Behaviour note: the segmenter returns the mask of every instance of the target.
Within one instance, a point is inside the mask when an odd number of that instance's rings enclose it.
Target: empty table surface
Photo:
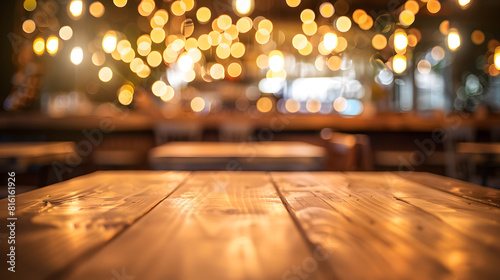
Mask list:
[[[180,170],[265,170],[322,170],[326,153],[325,148],[301,142],[287,142],[275,141],[273,142],[243,142],[239,143],[225,142],[172,142],[153,148],[150,154],[150,162],[155,169]]]
[[[10,142],[8,143],[0,143],[0,163],[3,165],[9,165],[10,168],[19,169],[23,170],[32,164],[44,165],[49,164],[54,161],[65,159],[69,154],[76,152],[75,143],[71,142]]]
[[[9,233],[4,225],[0,229],[0,250],[3,256],[0,274],[1,279],[249,279],[500,279],[500,192],[475,185],[426,173],[373,173],[245,172],[207,171],[203,172],[161,171],[110,171],[94,173],[16,196],[16,273],[8,272],[5,257],[10,245],[6,242]],[[0,200],[0,220],[7,221],[7,199]]]

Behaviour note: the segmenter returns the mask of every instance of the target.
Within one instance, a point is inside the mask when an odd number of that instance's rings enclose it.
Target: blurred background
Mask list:
[[[172,141],[205,141],[250,143],[266,141],[299,141],[322,147],[327,152],[320,170],[359,171],[426,171],[499,188],[498,161],[500,134],[500,32],[498,14],[500,2],[483,0],[348,0],[326,1],[274,0],[185,0],[179,1],[155,0],[16,0],[3,3],[2,15],[1,68],[0,160],[2,172],[17,170],[19,183],[27,188],[42,186],[98,170],[122,169],[141,170],[153,168],[150,153],[153,148]],[[35,148],[28,143],[67,143],[62,148],[42,157],[49,149],[45,146]],[[24,152],[38,160],[20,160]],[[463,143],[481,144],[472,147]]]

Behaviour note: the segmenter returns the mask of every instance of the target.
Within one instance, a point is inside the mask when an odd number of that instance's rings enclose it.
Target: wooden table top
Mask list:
[[[260,158],[321,158],[325,156],[325,148],[302,142],[274,141],[269,142],[179,142],[172,142],[153,148],[151,153],[152,157],[158,158],[167,157],[190,158],[205,158],[209,157],[230,158],[255,157]]]
[[[0,279],[106,279],[350,279],[500,279],[500,191],[426,173],[246,172],[107,171],[94,173],[18,195],[16,199],[16,273],[7,272],[5,257],[9,246],[6,241],[9,233],[4,225],[0,229],[0,250],[2,257]],[[0,201],[0,220],[6,223],[8,200]]]
[[[37,157],[54,154],[64,154],[75,151],[75,143],[67,141],[61,142],[14,142],[0,143],[0,158],[20,158]]]
[[[49,141],[51,142],[16,142],[0,143],[0,165],[8,166],[9,171],[22,171],[30,165],[34,164],[43,165],[52,163],[52,162],[65,159],[67,155],[77,152],[75,143],[67,141],[55,142]]]
[[[463,143],[458,143],[457,148],[457,152],[461,153],[474,154],[500,154],[500,142],[461,142]]]

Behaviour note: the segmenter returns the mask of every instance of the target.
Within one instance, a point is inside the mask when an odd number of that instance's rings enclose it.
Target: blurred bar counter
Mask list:
[[[71,116],[51,117],[47,115],[35,113],[4,114],[0,116],[0,130],[76,130],[98,128],[104,124],[116,131],[135,131],[152,129],[156,123],[172,122],[195,123],[206,129],[215,129],[229,120],[233,122],[250,123],[256,130],[266,128],[276,132],[283,131],[304,131],[319,130],[326,128],[342,131],[412,131],[429,132],[435,129],[451,127],[468,126],[480,130],[489,130],[500,125],[500,114],[493,114],[481,116],[463,113],[451,114],[446,116],[439,112],[432,112],[425,114],[399,113],[381,113],[369,116],[364,115],[348,118],[337,115],[283,114],[276,113],[262,114],[255,119],[245,114],[223,113],[202,115],[188,114],[179,115],[173,118],[166,118],[131,112],[99,116],[94,115],[82,116]]]

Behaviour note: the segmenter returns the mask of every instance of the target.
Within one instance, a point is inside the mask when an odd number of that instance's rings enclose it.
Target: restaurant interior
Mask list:
[[[200,181],[204,174],[225,174],[249,181],[270,177],[284,206],[284,213],[295,211],[279,183],[295,181],[282,174],[325,177],[342,174],[357,184],[375,182],[379,176],[399,176],[409,181],[436,186],[442,179],[450,189],[441,192],[481,201],[498,211],[500,173],[500,1],[480,0],[69,0],[17,0],[3,2],[1,32],[0,152],[0,199],[11,196],[9,179],[15,172],[15,191],[16,195],[45,194],[59,186],[66,190],[84,178],[120,173],[116,182],[139,181],[133,174],[186,174]],[[45,275],[36,264],[29,279],[95,279],[88,268],[74,265],[95,252],[90,249],[70,263],[54,267]],[[455,270],[469,254],[446,256],[445,266],[456,275],[467,277],[442,279],[499,279],[499,268]],[[276,279],[270,271],[268,276],[233,266],[230,274],[206,273],[219,279]],[[203,279],[200,274],[151,274],[143,279]],[[369,279],[346,263],[351,274],[333,270],[336,277],[323,279]],[[373,274],[375,279],[410,279],[407,268],[393,274]],[[437,276],[438,271],[429,269],[412,277]],[[499,237],[498,216],[494,220],[496,227],[485,232]],[[499,246],[487,256],[500,261]],[[102,279],[115,279],[107,267],[104,274]],[[310,239],[306,227],[297,238]],[[302,215],[291,214],[295,223],[300,224]],[[20,209],[29,209],[29,205],[17,199]],[[489,194],[476,199],[473,190]],[[479,278],[467,278],[470,273],[483,273]],[[311,279],[322,279],[321,275],[311,274]],[[86,264],[100,265],[97,260]]]

